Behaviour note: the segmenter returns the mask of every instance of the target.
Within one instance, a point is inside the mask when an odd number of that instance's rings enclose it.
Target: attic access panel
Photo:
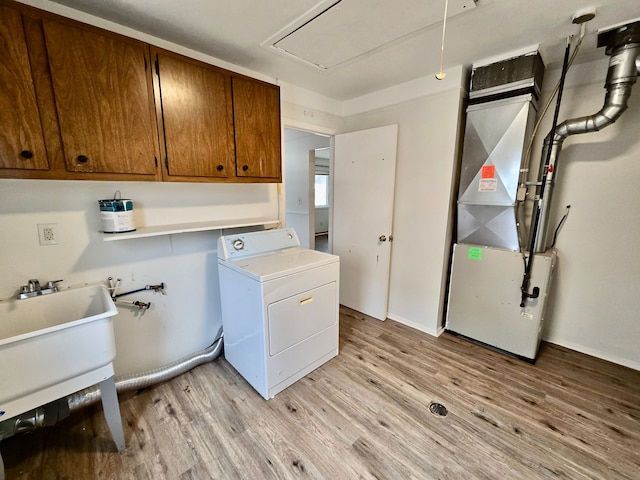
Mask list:
[[[330,5],[324,10],[313,9],[307,17],[301,18],[273,37],[269,43],[274,47],[300,60],[324,70],[334,68],[432,26],[442,23],[445,1],[428,3],[423,0],[338,0],[327,0],[318,6]],[[475,0],[448,0],[447,19],[474,8]]]

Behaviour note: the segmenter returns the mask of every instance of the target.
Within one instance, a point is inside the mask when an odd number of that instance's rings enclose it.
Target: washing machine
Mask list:
[[[258,393],[268,400],[338,354],[339,256],[302,248],[294,228],[279,229],[220,236],[218,243],[218,265],[224,337],[224,353],[227,360],[253,387]]]

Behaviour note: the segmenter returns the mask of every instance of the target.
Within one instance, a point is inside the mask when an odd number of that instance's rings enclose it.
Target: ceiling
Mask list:
[[[384,88],[438,72],[440,67],[442,31],[445,0],[180,0],[55,0],[55,2],[114,22],[212,56],[225,61],[322,94],[338,100],[347,100]],[[579,33],[579,27],[571,23],[574,14],[588,8],[596,8],[596,17],[586,25],[586,35],[576,63],[603,58],[604,52],[596,48],[596,30],[640,18],[640,2],[633,0],[449,0],[444,53],[444,71],[451,66],[466,65],[538,44],[547,68],[559,68],[564,52],[567,36]]]

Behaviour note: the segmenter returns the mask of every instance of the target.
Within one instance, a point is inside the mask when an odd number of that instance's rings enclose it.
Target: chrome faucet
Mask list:
[[[32,297],[54,293],[58,291],[57,284],[63,280],[48,281],[43,288],[40,284],[39,279],[30,279],[27,285],[21,286],[20,292],[18,298],[21,299],[31,298]]]

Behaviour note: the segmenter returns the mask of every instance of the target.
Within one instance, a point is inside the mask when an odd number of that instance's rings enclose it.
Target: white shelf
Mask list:
[[[104,241],[116,241],[130,239],[194,232],[254,226],[262,225],[266,227],[278,225],[279,220],[262,217],[257,218],[221,220],[217,221],[196,222],[176,224],[139,227],[134,232],[118,233],[101,233]]]

